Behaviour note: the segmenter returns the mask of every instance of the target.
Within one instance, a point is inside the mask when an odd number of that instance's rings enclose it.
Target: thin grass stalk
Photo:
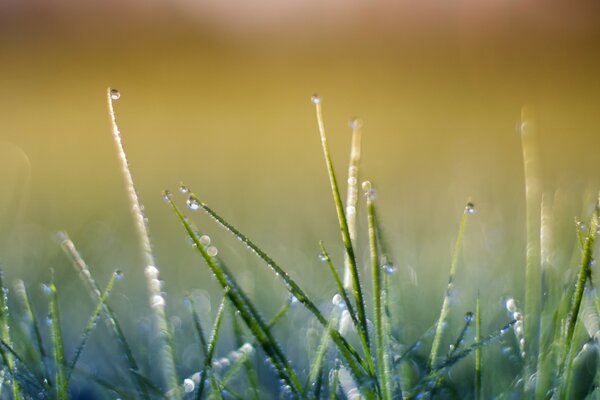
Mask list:
[[[467,312],[464,317],[465,323],[455,342],[450,348],[446,358],[452,357],[460,348],[464,341],[464,339],[473,320],[473,312]]]
[[[12,346],[10,334],[9,315],[7,294],[8,290],[5,288],[3,280],[3,271],[0,271],[0,338],[10,346]],[[3,361],[13,379],[11,385],[12,393],[14,400],[19,400],[21,397],[21,392],[18,380],[17,379],[17,369],[14,357],[10,352],[6,352],[4,348],[0,348],[0,353]]]
[[[49,308],[49,315],[51,319],[51,334],[53,346],[53,356],[55,371],[55,380],[56,398],[59,400],[65,400],[68,398],[67,385],[68,383],[65,368],[65,364],[62,335],[60,327],[60,321],[57,291],[54,281],[54,276],[49,286],[51,293]]]
[[[330,332],[337,323],[338,322],[337,309],[334,309],[329,319],[328,326],[324,330],[318,347],[315,356],[312,361],[309,370],[309,374],[306,387],[307,387],[307,391],[317,382],[317,378],[321,376],[326,352],[327,351],[330,337]]]
[[[12,356],[15,363],[15,378],[12,379],[17,379],[24,385],[20,385],[19,388],[23,387],[31,391],[36,390],[43,391],[48,389],[48,383],[40,380],[27,366],[23,358],[14,350],[10,344],[1,339],[0,342],[1,351],[5,351]],[[16,365],[20,366],[16,369]]]
[[[220,331],[227,297],[227,290],[220,304],[214,323],[210,341],[206,349],[206,353],[204,363],[204,367],[201,373],[199,385],[197,393],[197,398],[198,400],[202,399],[203,391],[207,374],[211,374],[212,366],[212,361]],[[203,333],[201,329],[197,329],[202,325],[196,324],[197,333],[200,339],[201,344],[205,344]]]
[[[541,305],[541,272],[540,249],[540,227],[539,222],[541,198],[541,184],[537,151],[536,130],[531,110],[524,107],[521,113],[521,121],[520,132],[521,136],[524,168],[526,209],[526,234],[527,240],[525,282],[526,291],[525,296],[525,309],[524,330],[525,348],[524,379],[526,383],[534,372],[536,362],[536,357],[538,350],[539,320]]]
[[[67,386],[70,381],[74,369],[86,345],[92,331],[97,324],[98,319],[103,311],[104,306],[114,286],[117,277],[120,273],[119,271],[115,271],[112,275],[104,291],[101,296],[100,300],[93,312],[87,323],[81,336],[80,342],[76,349],[75,354],[68,368],[67,381]]]
[[[454,281],[460,252],[464,236],[467,221],[473,207],[472,203],[467,203],[462,215],[459,227],[458,234],[452,256],[450,270],[446,292],[442,305],[439,318],[436,325],[436,330],[431,349],[428,364],[430,370],[434,368],[438,358],[442,338],[449,312],[450,299],[454,288]]]
[[[122,141],[120,131],[116,121],[113,102],[120,97],[119,92],[109,88],[107,92],[107,100],[113,135],[128,193],[129,199],[142,252],[145,268],[146,283],[149,296],[149,302],[154,318],[155,332],[160,341],[159,348],[159,353],[161,360],[161,371],[167,387],[167,396],[171,399],[177,399],[182,398],[178,382],[172,336],[165,312],[166,302],[158,286],[153,283],[159,279],[159,271],[156,265],[151,243],[146,219],[135,187]]]
[[[295,393],[301,397],[302,388],[294,370],[292,369],[283,353],[267,327],[258,314],[255,308],[240,288],[233,276],[228,270],[209,255],[200,242],[198,237],[190,224],[166,192],[164,197],[169,203],[188,235],[194,243],[196,248],[219,283],[225,289],[229,288],[227,295],[240,314],[249,329],[258,341],[272,362],[280,377],[286,381]]]
[[[482,350],[480,347],[475,350],[475,382],[474,386],[475,394],[475,400],[479,400],[482,399]],[[478,292],[476,303],[475,324],[475,342],[481,342],[481,310],[480,297]]]
[[[332,373],[329,386],[330,394],[330,400],[336,400],[337,398],[337,388],[339,384],[339,364],[338,366],[337,364]]]
[[[381,271],[379,250],[377,239],[375,210],[374,201],[375,197],[374,190],[370,182],[367,181],[363,183],[367,205],[368,228],[372,281],[373,300],[375,335],[375,345],[379,380],[382,397],[387,400],[391,398],[392,393],[391,386],[391,378],[389,375],[390,370],[387,356],[386,355],[386,342],[384,339],[384,329],[382,303]]]
[[[147,380],[141,373],[130,346],[119,323],[117,318],[109,304],[103,303],[103,311],[106,317],[105,321],[109,329],[115,336],[126,358],[128,365],[128,369],[132,376],[132,380],[136,383],[140,395],[146,400],[150,399],[147,389]],[[93,277],[87,264],[66,232],[58,232],[57,237],[64,252],[71,261],[72,264],[87,290],[92,300],[96,304],[101,303],[101,288]]]
[[[343,243],[346,250],[348,265],[352,279],[352,288],[357,310],[358,318],[361,324],[361,329],[370,344],[367,324],[364,301],[356,260],[348,226],[333,165],[330,154],[327,141],[322,114],[321,99],[317,96],[313,96],[312,101],[315,106],[318,126],[321,140],[322,148],[328,172],[332,192],[339,222]]]
[[[35,345],[36,346],[39,358],[39,362],[42,367],[42,373],[47,382],[50,382],[50,375],[46,361],[47,359],[47,355],[43,345],[42,339],[38,324],[37,317],[33,311],[31,299],[28,291],[23,281],[19,279],[14,282],[14,288],[15,294],[27,318],[31,324]]]
[[[244,368],[248,382],[249,383],[253,399],[258,400],[259,398],[259,386],[257,374],[249,358],[249,353],[243,351],[243,356],[241,362]],[[239,349],[245,344],[242,335],[242,329],[233,308],[231,308],[232,323],[236,345]],[[284,314],[289,308],[289,301],[284,307]],[[225,379],[227,375],[223,379],[223,385],[227,385]],[[228,374],[234,368],[232,367],[228,372]]]
[[[362,121],[358,119],[354,119],[349,122],[352,129],[352,136],[350,156],[348,170],[347,193],[346,207],[345,212],[348,225],[348,230],[351,242],[355,246],[357,234],[356,220],[358,209],[358,190],[359,166],[361,154],[361,135]],[[350,263],[348,253],[344,252],[344,274],[343,278],[344,288],[348,290],[352,290],[352,277]]]
[[[322,326],[327,326],[327,320],[316,306],[294,280],[272,259],[246,236],[240,232],[233,226],[226,221],[207,205],[199,200],[191,191],[187,201],[188,207],[203,209],[210,217],[241,241],[270,267],[277,276],[283,280],[290,293],[313,314]],[[349,366],[355,375],[360,378],[364,373],[359,369],[363,368],[372,378],[374,375],[374,371],[371,367],[372,363],[361,358],[354,348],[353,348],[338,331],[332,334],[332,339],[344,357]],[[359,363],[360,368],[355,364]]]

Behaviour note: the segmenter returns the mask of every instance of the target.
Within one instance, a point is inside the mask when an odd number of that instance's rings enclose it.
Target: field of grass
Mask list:
[[[198,268],[208,268],[215,280],[192,285],[201,289],[218,286],[220,295],[214,311],[205,292],[171,293],[163,287],[147,218],[132,175],[116,117],[120,92],[110,88],[106,94],[111,125],[143,265],[148,308],[143,323],[131,328],[130,315],[140,316],[136,306],[121,315],[126,297],[111,298],[114,290],[127,291],[127,276],[115,269],[104,285],[65,231],[58,234],[58,242],[89,298],[63,298],[59,279],[42,286],[42,296],[32,295],[33,289],[20,279],[11,285],[1,280],[0,314],[1,398],[111,398],[134,399],[180,398],[253,399],[332,398],[349,399],[510,398],[563,399],[600,397],[597,338],[600,332],[600,304],[594,285],[594,255],[600,207],[598,195],[572,194],[583,201],[587,214],[575,220],[569,234],[577,238],[575,248],[563,246],[553,220],[559,212],[542,192],[535,118],[524,108],[519,125],[523,155],[526,214],[526,264],[522,267],[523,284],[499,302],[490,289],[494,282],[464,286],[473,272],[461,270],[463,253],[468,247],[472,220],[478,217],[477,199],[465,199],[464,208],[456,210],[456,236],[448,237],[447,284],[433,299],[415,296],[428,282],[410,287],[411,278],[393,259],[398,256],[387,238],[385,210],[379,210],[375,181],[362,180],[361,165],[370,161],[361,159],[361,120],[351,120],[350,162],[343,174],[334,164],[327,140],[322,99],[316,95],[310,98],[316,112],[315,136],[320,137],[324,159],[340,234],[338,243],[315,243],[319,262],[328,273],[328,282],[308,285],[301,269],[288,270],[288,260],[274,259],[224,215],[183,184],[161,196],[181,228],[181,241],[187,241],[198,254]],[[240,241],[236,252],[253,254],[258,262],[255,277],[261,286],[249,295],[248,283],[236,273],[240,268],[220,252],[212,232],[220,230]],[[79,303],[89,311],[85,322],[61,319],[60,301]],[[556,265],[557,254],[567,254],[565,265]],[[210,217],[197,226],[200,212]],[[81,326],[78,336],[71,333]]]

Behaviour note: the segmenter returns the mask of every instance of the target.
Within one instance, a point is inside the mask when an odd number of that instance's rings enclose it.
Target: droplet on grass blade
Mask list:
[[[165,304],[165,299],[160,295],[154,295],[153,297],[152,295],[150,306],[153,308],[159,307],[163,307]]]
[[[198,241],[204,246],[209,246],[211,242],[211,240],[209,236],[207,235],[203,235],[199,237]]]
[[[466,323],[471,323],[473,320],[474,316],[472,312],[467,312],[464,318]]]
[[[188,194],[189,192],[189,188],[185,185],[181,184],[179,188],[180,193],[184,194]]]
[[[312,104],[316,105],[321,103],[321,98],[318,94],[314,94],[311,98],[311,100]]]
[[[186,378],[183,383],[183,388],[185,393],[190,393],[194,391],[195,389],[195,384],[193,380],[188,378]]]
[[[200,204],[198,200],[194,197],[193,196],[189,196],[186,202],[187,207],[191,210],[194,211],[198,210],[200,208]]]
[[[362,127],[363,121],[359,118],[354,118],[349,121],[349,127],[352,129],[356,129]]]
[[[476,210],[475,206],[472,202],[468,202],[465,207],[465,211],[468,215],[472,215],[476,214]]]
[[[507,299],[505,304],[506,308],[509,312],[513,313],[517,311],[517,307],[516,302],[514,298],[511,298]]]
[[[115,279],[119,281],[123,279],[124,277],[124,275],[122,271],[121,270],[117,270],[116,272],[115,270]]]
[[[170,191],[168,190],[164,190],[162,196],[163,200],[168,202],[168,201],[172,199],[172,195]]]
[[[119,100],[121,96],[120,92],[116,89],[110,89],[110,96],[111,100]]]
[[[214,246],[209,246],[206,251],[209,256],[213,257],[217,256],[218,252],[218,249]]]
[[[329,258],[327,254],[322,252],[320,253],[319,253],[318,257],[321,262],[325,262],[329,260]]]
[[[386,273],[389,275],[393,275],[395,274],[397,270],[396,266],[392,263],[390,262],[386,262],[382,267],[385,273]]]

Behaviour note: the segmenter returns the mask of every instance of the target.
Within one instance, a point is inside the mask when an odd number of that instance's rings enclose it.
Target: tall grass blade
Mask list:
[[[381,386],[382,397],[387,400],[390,399],[392,394],[389,361],[387,354],[387,342],[385,338],[382,301],[382,284],[380,258],[377,238],[375,208],[374,204],[375,196],[374,189],[369,181],[365,181],[362,186],[365,191],[365,195],[367,204],[368,230],[371,266],[373,299],[375,334],[375,344],[379,382]]]
[[[329,150],[324,125],[322,114],[321,98],[316,95],[312,97],[312,101],[315,106],[318,126],[321,140],[322,148],[328,172],[331,187],[343,241],[347,256],[347,264],[349,268],[352,282],[352,287],[356,305],[358,317],[364,335],[370,344],[366,318],[365,307],[356,260],[346,217],[341,199],[340,193]]]
[[[475,382],[474,386],[475,394],[475,400],[479,400],[482,399],[483,392],[482,391],[482,350],[480,347],[475,350]],[[476,304],[475,323],[475,342],[481,342],[481,310],[480,297],[478,292]]]
[[[0,338],[10,346],[12,346],[11,342],[9,321],[7,296],[8,290],[5,288],[3,280],[3,271],[0,271]],[[17,400],[21,399],[21,392],[17,376],[16,364],[13,355],[5,350],[4,348],[0,348],[0,354],[4,364],[13,378],[11,386],[12,390],[13,398]]]
[[[65,362],[63,346],[63,341],[60,324],[59,306],[58,305],[57,290],[54,282],[54,278],[53,276],[49,286],[51,293],[49,308],[49,315],[51,319],[51,332],[53,347],[53,356],[55,371],[55,380],[56,398],[59,400],[65,400],[68,398],[67,385],[67,377],[65,369]]]
[[[322,326],[327,326],[327,320],[314,303],[291,277],[271,258],[247,237],[226,221],[213,210],[204,203],[199,200],[194,194],[190,192],[187,202],[189,206],[191,204],[193,208],[201,208],[219,224],[241,241],[270,267],[276,275],[282,279],[286,285],[290,293],[312,313]],[[360,368],[364,369],[368,375],[373,376],[374,372],[366,361],[361,358],[356,351],[344,338],[339,332],[331,333],[334,342],[339,349],[354,374],[359,378],[364,375]]]
[[[86,345],[92,331],[97,324],[98,319],[103,311],[104,306],[114,286],[116,280],[120,273],[119,271],[115,271],[112,275],[104,291],[101,296],[100,300],[89,319],[81,336],[80,342],[76,349],[75,354],[68,368],[67,385],[70,381],[71,376],[76,365]]]
[[[345,211],[350,239],[354,247],[356,241],[357,233],[356,221],[358,209],[358,193],[359,171],[359,166],[361,154],[361,135],[362,121],[359,119],[354,119],[349,122],[352,129],[352,138],[348,172],[346,209]],[[344,252],[344,287],[348,290],[352,290],[352,279],[351,268],[348,253]]]
[[[159,352],[161,359],[161,371],[167,387],[167,396],[172,399],[181,399],[176,367],[172,336],[165,312],[166,301],[159,288],[153,282],[159,278],[159,273],[153,253],[146,219],[135,187],[122,141],[120,131],[116,121],[113,102],[120,98],[119,92],[109,88],[107,92],[108,109],[111,122],[113,135],[117,150],[122,172],[126,185],[132,211],[145,265],[146,284],[149,295],[149,301],[154,317],[155,332],[159,340]]]
[[[541,304],[541,272],[540,249],[540,222],[541,184],[537,151],[536,129],[532,111],[524,106],[521,112],[521,122],[520,131],[522,144],[525,184],[526,214],[526,234],[527,240],[525,282],[526,291],[525,296],[525,309],[524,332],[525,346],[524,381],[528,382],[535,369],[538,349],[539,325],[539,320]]]
[[[226,293],[229,298],[250,330],[272,362],[276,370],[282,379],[286,381],[295,393],[300,396],[302,391],[301,385],[294,371],[289,364],[287,358],[283,353],[253,305],[243,292],[230,272],[219,262],[207,253],[194,230],[190,224],[166,192],[164,197],[171,206],[177,217],[182,224],[187,234],[194,243],[196,248],[223,289],[229,289]]]
[[[227,297],[227,291],[220,304],[215,320],[210,341],[207,348],[204,363],[204,367],[201,373],[201,375],[197,395],[198,400],[202,398],[203,391],[207,374],[212,374],[212,361],[220,331]],[[202,325],[196,323],[197,333],[202,344],[204,341],[202,329],[197,329]]]
[[[257,374],[249,358],[249,352],[242,352],[242,356],[239,360],[243,366],[249,383],[253,399],[258,400],[259,398],[259,386]],[[245,344],[243,338],[241,325],[232,308],[231,307],[232,324],[236,345],[238,349],[243,347]],[[284,306],[284,314],[289,308],[289,301]],[[226,379],[227,375],[223,379],[223,386],[227,385]],[[234,369],[233,366],[228,372],[228,374]],[[269,323],[267,326],[270,329]]]
[[[103,302],[103,311],[106,316],[105,321],[109,329],[115,336],[126,358],[131,375],[138,388],[140,396],[147,400],[150,398],[145,383],[148,380],[143,378],[130,346],[119,323],[117,318],[109,304]],[[66,232],[58,232],[57,237],[64,252],[71,261],[74,268],[88,291],[92,300],[96,304],[100,304],[102,295],[99,285],[93,277],[87,264]]]
[[[317,384],[317,380],[321,377],[326,353],[328,346],[330,337],[330,333],[338,321],[338,310],[337,308],[333,310],[329,320],[328,326],[324,330],[316,353],[310,366],[307,387],[308,391]],[[318,395],[314,396],[318,398]]]
[[[439,317],[437,322],[435,334],[432,345],[428,363],[429,369],[433,369],[436,365],[438,359],[441,342],[446,323],[448,318],[450,301],[454,288],[454,282],[460,251],[461,250],[467,221],[470,214],[474,213],[474,208],[473,204],[468,202],[464,210],[460,223],[456,243],[453,251],[448,282]]]

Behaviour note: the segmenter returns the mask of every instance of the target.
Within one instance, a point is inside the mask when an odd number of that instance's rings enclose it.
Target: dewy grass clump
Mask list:
[[[323,241],[319,258],[326,264],[336,291],[328,304],[308,294],[286,269],[183,184],[179,188],[186,209],[205,213],[252,252],[285,286],[290,294],[270,320],[266,320],[210,239],[195,226],[172,193],[164,190],[163,198],[183,227],[182,240],[191,241],[203,264],[208,267],[222,291],[220,306],[209,330],[193,296],[188,296],[188,310],[180,315],[193,326],[194,337],[173,336],[166,308],[166,298],[153,252],[146,219],[133,180],[115,116],[114,103],[122,97],[118,91],[109,88],[107,96],[112,129],[140,245],[156,346],[151,349],[157,361],[148,364],[138,336],[126,334],[110,304],[110,293],[124,276],[116,270],[103,290],[97,282],[93,272],[66,233],[60,233],[57,239],[95,305],[73,354],[64,351],[65,321],[61,320],[59,307],[60,287],[53,282],[45,286],[49,329],[43,329],[36,315],[27,286],[20,280],[13,285],[19,309],[9,311],[8,290],[0,278],[0,357],[0,393],[2,398],[74,398],[83,387],[98,398],[149,399],[169,398],[254,399],[398,399],[523,397],[540,399],[595,398],[600,395],[600,375],[597,340],[600,336],[600,303],[593,282],[594,247],[599,228],[599,200],[587,222],[575,221],[579,242],[579,271],[574,282],[565,283],[544,264],[551,227],[548,209],[542,204],[535,139],[535,126],[528,110],[523,112],[521,128],[527,207],[527,248],[524,303],[513,297],[504,300],[508,318],[487,332],[482,321],[499,310],[484,307],[485,288],[480,288],[460,328],[455,330],[449,319],[456,312],[453,300],[456,278],[460,276],[459,261],[470,219],[476,217],[476,208],[469,198],[461,214],[457,236],[449,262],[448,284],[440,300],[436,319],[413,342],[400,333],[409,322],[394,312],[400,287],[378,209],[375,188],[369,180],[360,184],[361,121],[353,120],[350,125],[353,131],[345,205],[329,150],[320,97],[313,96],[319,134],[344,250],[343,265],[336,265]],[[108,362],[127,372],[117,380],[102,377],[80,361],[92,341],[98,320],[103,320],[112,341],[122,356]],[[292,310],[301,305],[306,311],[304,324],[309,328],[315,344],[295,353],[286,350],[275,331],[295,335],[305,334],[288,325]],[[357,215],[362,207],[367,219],[368,269],[359,268],[357,255],[358,225]],[[192,347],[201,361],[191,369],[180,362],[177,350]],[[485,375],[499,377],[507,351],[513,360],[509,379],[485,380]]]

